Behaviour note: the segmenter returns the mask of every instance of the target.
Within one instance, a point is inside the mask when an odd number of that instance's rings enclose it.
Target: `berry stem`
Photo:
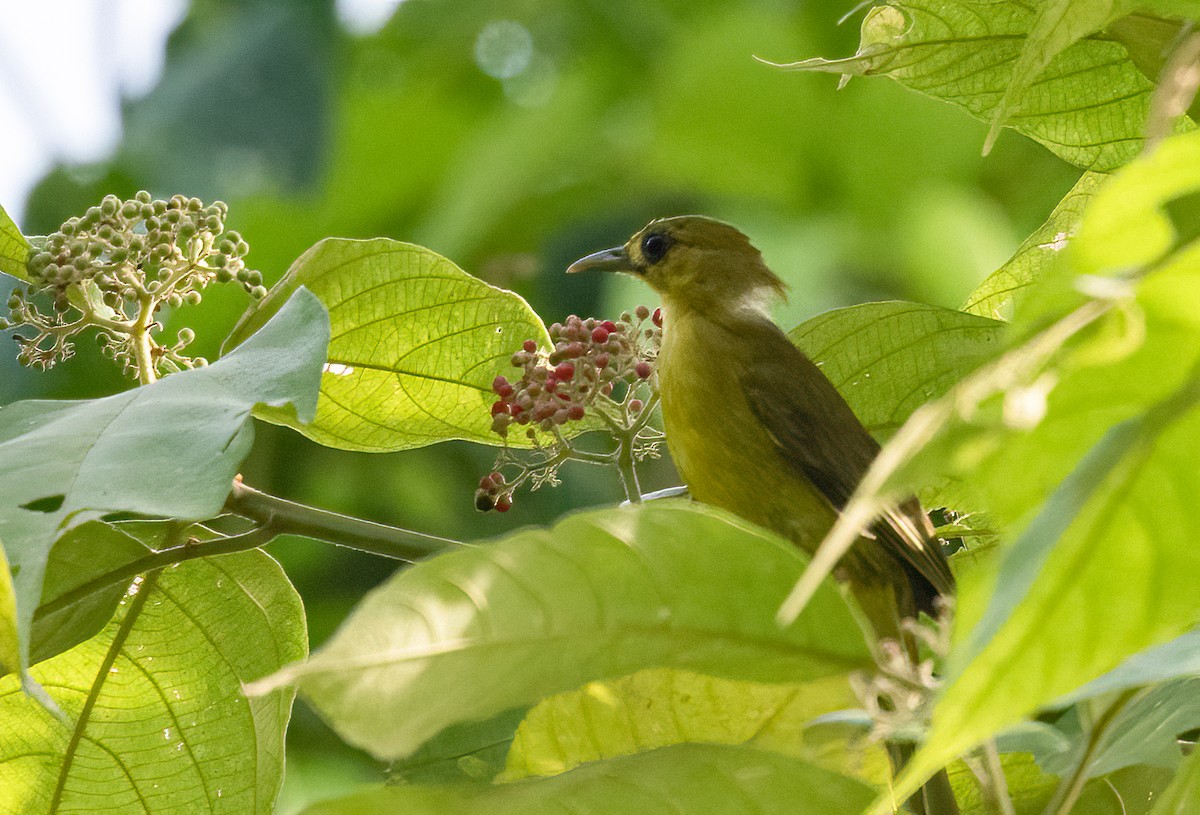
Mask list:
[[[150,326],[153,322],[154,308],[153,296],[144,293],[138,299],[140,309],[138,317],[129,333],[133,342],[133,348],[140,384],[145,385],[152,384],[158,379],[154,357],[153,349],[154,344],[150,334]]]
[[[642,503],[642,495],[634,461],[634,448],[636,432],[631,430],[627,430],[618,436],[617,465],[626,496],[630,503],[637,504]]]

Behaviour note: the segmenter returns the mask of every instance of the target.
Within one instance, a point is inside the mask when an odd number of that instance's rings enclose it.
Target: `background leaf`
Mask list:
[[[646,505],[571,516],[550,530],[527,530],[485,547],[439,555],[402,572],[368,596],[330,642],[304,664],[292,666],[254,686],[257,693],[298,679],[304,694],[344,739],[384,759],[406,756],[446,727],[487,717],[597,679],[624,675],[645,667],[666,666],[762,681],[805,681],[865,666],[871,661],[862,632],[834,586],[825,585],[804,617],[783,631],[774,623],[774,610],[804,565],[800,551],[771,535],[713,510],[681,502],[659,501]]]
[[[550,343],[544,325],[520,297],[472,277],[441,256],[421,247],[386,239],[363,241],[326,239],[304,254],[258,306],[244,317],[227,342],[237,344],[262,323],[302,284],[314,292],[329,310],[332,329],[328,361],[322,380],[316,418],[310,424],[286,423],[323,445],[375,452],[404,449],[450,439],[466,439],[494,445],[502,441],[491,429],[492,382],[497,374],[513,372],[508,360],[527,338],[544,347]],[[274,422],[287,418],[259,412]]]
[[[271,322],[238,349],[213,365],[175,374],[150,385],[102,399],[76,402],[20,402],[0,408],[0,455],[6,466],[0,473],[0,532],[13,573],[17,600],[17,627],[26,655],[33,614],[40,599],[48,552],[61,527],[80,524],[104,512],[120,510],[179,518],[202,519],[219,514],[233,479],[253,440],[250,411],[257,404],[291,405],[299,417],[311,416],[315,406],[316,384],[328,337],[324,310],[312,294],[299,291]]]
[[[266,554],[255,551],[190,561],[132,585],[116,616],[98,636],[31,669],[69,718],[60,721],[22,692],[15,674],[0,679],[0,713],[7,725],[0,745],[0,812],[13,815],[126,811],[153,813],[203,812],[269,815],[283,776],[283,739],[294,693],[291,688],[249,700],[241,694],[241,683],[303,656],[307,650],[303,608],[281,568]]]
[[[390,787],[316,805],[305,811],[306,815],[382,815],[386,813],[488,815],[559,813],[565,808],[578,813],[649,812],[718,812],[731,815],[858,815],[874,794],[861,783],[777,754],[718,746],[683,745],[591,765],[557,776],[502,785],[445,787]]]
[[[27,279],[26,265],[31,249],[28,242],[4,209],[0,207],[0,272],[4,273],[23,280]]]

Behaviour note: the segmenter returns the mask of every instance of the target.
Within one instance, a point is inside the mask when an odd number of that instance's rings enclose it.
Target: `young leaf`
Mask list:
[[[297,292],[290,302],[249,341],[213,365],[175,374],[150,385],[101,399],[75,402],[21,401],[0,409],[0,524],[0,533],[12,570],[17,602],[16,629],[27,657],[32,618],[42,594],[43,577],[50,546],[61,532],[110,511],[127,511],[185,519],[205,519],[219,513],[238,467],[252,444],[251,410],[259,403],[291,407],[302,420],[315,410],[317,383],[327,341],[327,320],[320,302],[309,292]]]
[[[306,651],[305,623],[300,599],[276,562],[259,550],[219,557],[193,560],[133,585],[114,618],[99,635],[33,668],[31,672],[68,716],[64,723],[22,692],[16,674],[0,679],[0,715],[5,723],[5,738],[0,739],[0,810],[25,815],[126,810],[148,813],[202,812],[270,815],[282,780],[284,735],[294,694],[291,688],[254,700],[241,695],[242,681],[301,657]]]
[[[23,280],[27,280],[26,266],[31,250],[30,245],[7,213],[0,207],[0,272],[4,273]]]
[[[1044,145],[1058,156],[1082,168],[1103,172],[1118,168],[1136,156],[1141,147],[1153,84],[1141,73],[1120,44],[1103,38],[1077,39],[1080,31],[1069,25],[1056,27],[1051,11],[1067,3],[1028,4],[1005,0],[984,3],[977,0],[903,0],[871,9],[864,20],[857,55],[843,59],[808,59],[784,67],[860,76],[885,75],[907,87],[953,104],[985,122],[1000,121]],[[1081,5],[1101,8],[1082,29],[1092,28],[1113,3],[1089,2]],[[1054,58],[1041,60],[1042,49]]]
[[[726,815],[859,815],[874,793],[862,783],[785,756],[751,749],[712,745],[681,745],[589,765],[555,777],[499,785],[419,786],[394,786],[318,804],[305,810],[305,815],[382,815],[401,812],[411,815],[556,815],[563,813],[711,812]]]
[[[943,394],[946,390],[1000,350],[1003,324],[990,319],[934,306],[903,302],[878,302],[829,311],[811,319],[789,333],[789,338],[818,364],[854,410],[861,421],[876,437],[888,437],[920,405]]]
[[[487,546],[439,555],[402,572],[370,594],[332,640],[306,663],[292,666],[253,685],[256,693],[298,680],[305,695],[344,739],[386,760],[408,755],[446,727],[487,717],[599,679],[624,675],[646,667],[665,666],[761,681],[800,682],[863,667],[872,662],[863,635],[844,600],[832,585],[823,585],[808,613],[786,629],[775,625],[774,610],[804,565],[799,550],[766,532],[714,510],[685,502],[663,502],[571,516],[550,530],[526,530]]]
[[[263,419],[288,424],[320,444],[352,450],[395,451],[452,439],[466,439],[492,445],[501,441],[491,429],[492,382],[499,373],[511,373],[510,358],[528,338],[544,347],[550,342],[543,324],[519,295],[485,284],[428,249],[383,238],[371,240],[326,239],[301,256],[265,299],[239,323],[227,341],[227,347],[240,343],[301,284],[315,293],[328,308],[333,331],[315,420],[302,426],[281,415],[259,412]]]

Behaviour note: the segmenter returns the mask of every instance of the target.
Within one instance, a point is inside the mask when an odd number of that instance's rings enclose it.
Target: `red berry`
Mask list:
[[[606,353],[599,353],[594,358],[594,364],[599,369],[606,367],[610,361],[610,356]]]
[[[636,315],[639,320],[643,320],[647,318],[650,314],[649,308],[644,305],[640,305],[636,307],[635,312]]]
[[[523,348],[526,352],[531,353],[536,352],[537,348],[537,344],[533,339],[529,339],[523,342]]]
[[[600,344],[607,342],[610,332],[605,326],[598,326],[591,332],[591,338],[593,342]]]
[[[493,417],[501,413],[508,412],[509,410],[509,403],[503,400],[499,400],[492,405],[491,410],[491,414]]]
[[[583,406],[579,405],[573,405],[567,409],[568,419],[577,421],[583,418],[585,414],[585,410]]]
[[[632,399],[629,404],[629,411],[632,413],[638,413],[643,409],[644,405],[642,401],[638,399]]]
[[[492,485],[490,477],[486,475],[482,477],[479,483],[479,489],[482,491],[486,491],[491,489]]]
[[[611,333],[615,332],[619,330],[617,324],[610,320],[605,320],[601,325],[607,330]]]
[[[644,379],[648,378],[652,374],[653,369],[650,363],[644,360],[637,363],[635,367],[635,372],[639,378]]]
[[[498,375],[494,380],[492,384],[492,390],[499,395],[506,388],[511,388],[506,378],[502,375]]]
[[[660,328],[662,327],[662,312],[661,308],[656,308],[653,313],[652,317],[652,321],[654,325]]]
[[[502,496],[496,500],[494,507],[497,512],[507,512],[511,507],[511,500],[509,496]]]
[[[575,367],[572,363],[564,362],[557,366],[553,374],[556,379],[564,382],[569,381],[574,377],[575,371]]]
[[[501,486],[505,483],[505,479],[502,473],[495,471],[497,472],[492,472],[489,476],[491,483],[497,486]]]

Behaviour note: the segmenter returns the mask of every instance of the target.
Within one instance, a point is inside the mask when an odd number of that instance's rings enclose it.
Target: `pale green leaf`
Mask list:
[[[712,745],[682,745],[593,764],[551,778],[526,780],[509,784],[426,787],[394,786],[318,804],[305,810],[305,815],[394,815],[558,815],[566,811],[580,815],[611,815],[615,813],[720,813],[724,815],[858,815],[874,795],[864,784],[785,756],[751,749]]]
[[[1153,810],[1153,815],[1193,815],[1200,810],[1200,750],[1196,750],[1187,760],[1180,769],[1171,784],[1164,792],[1157,802]]]
[[[1200,630],[1193,630],[1175,639],[1158,646],[1133,655],[1111,671],[1099,677],[1055,702],[1056,706],[1071,704],[1079,700],[1185,676],[1200,676]]]
[[[1049,217],[1017,250],[1013,257],[988,277],[977,287],[963,307],[964,311],[1007,321],[1013,317],[1014,304],[1024,290],[1033,283],[1047,270],[1074,235],[1085,208],[1100,185],[1108,176],[1100,173],[1088,172],[1082,175],[1076,184],[1059,203]]]
[[[646,667],[677,667],[734,678],[803,682],[871,664],[863,634],[840,592],[824,584],[806,615],[782,630],[774,621],[775,609],[804,566],[798,549],[766,532],[711,509],[682,501],[657,501],[652,504],[574,515],[548,530],[526,530],[486,546],[439,555],[408,569],[368,595],[332,640],[304,664],[291,666],[255,686],[262,691],[293,681],[345,740],[386,760],[408,755],[446,727],[489,717],[595,680],[625,675]]]
[[[512,374],[511,356],[529,338],[544,347],[550,343],[544,326],[521,297],[478,280],[436,253],[418,246],[382,238],[371,240],[324,239],[299,258],[271,292],[236,328],[226,345],[239,343],[301,285],[315,292],[329,310],[332,332],[316,419],[301,426],[273,413],[261,413],[268,420],[286,423],[323,445],[355,450],[394,451],[457,438],[498,445],[503,440],[491,430],[492,381],[499,374]]]
[[[844,730],[830,725],[814,725],[816,733],[806,733],[806,724],[822,714],[859,705],[846,676],[833,676],[804,683],[760,683],[716,677],[670,669],[649,669],[615,680],[591,682],[580,689],[546,698],[531,710],[516,732],[502,780],[557,774],[583,764],[683,743],[740,744],[748,742],[849,775],[864,775],[881,784],[888,778],[886,755],[879,744],[863,744],[830,752],[820,736],[821,729]]]
[[[988,318],[929,305],[904,302],[877,302],[830,311],[809,320],[789,333],[789,338],[818,364],[868,429],[878,437],[887,437],[900,426],[916,407],[943,394],[953,384],[1000,351],[1004,325]]]
[[[69,718],[64,723],[21,691],[17,675],[0,678],[0,713],[6,725],[0,744],[0,811],[6,815],[90,815],[97,812],[270,814],[282,780],[284,735],[294,692],[289,688],[252,700],[241,694],[242,682],[303,656],[306,650],[305,623],[300,599],[277,564],[263,552],[251,552],[190,561],[135,584],[121,602],[117,615],[98,636],[30,669]]]
[[[2,545],[0,545],[0,676],[19,670],[21,662],[19,642],[17,632],[15,593],[7,560]]]
[[[28,280],[26,266],[31,250],[29,243],[7,213],[0,207],[0,271],[22,280]]]
[[[211,366],[174,374],[151,385],[97,400],[70,402],[25,401],[0,408],[0,532],[13,573],[17,604],[17,628],[26,656],[33,613],[42,595],[43,576],[51,543],[62,531],[113,510],[187,519],[204,519],[219,514],[238,468],[252,444],[251,410],[259,402],[293,410],[302,418],[313,415],[320,366],[324,359],[328,324],[320,302],[308,292],[298,292],[273,320],[239,348]]]
[[[1002,114],[1005,125],[1039,142],[1060,157],[1080,167],[1101,172],[1113,171],[1135,157],[1141,148],[1153,84],[1138,69],[1120,44],[1103,38],[1084,38],[1062,47],[1079,33],[1072,24],[1057,28],[1049,15],[1041,23],[1038,12],[1043,6],[1006,0],[906,0],[872,8],[863,22],[859,50],[854,57],[833,60],[809,59],[786,66],[798,70],[815,70],[858,76],[885,75],[909,88],[951,103],[987,123]],[[1043,47],[1055,56],[1040,66]],[[1005,98],[1015,78],[1018,83],[1011,98]],[[1036,25],[1040,25],[1036,39],[1029,39]],[[1013,77],[1019,65],[1022,75]]]
[[[1005,402],[1020,397],[1027,419],[1011,423],[995,405],[975,411],[971,427],[1000,440],[969,461],[972,484],[986,495],[989,510],[1021,534],[992,582],[990,605],[977,629],[962,628],[926,747],[900,784],[901,791],[962,751],[1112,669],[1133,654],[1180,635],[1195,626],[1198,614],[1194,588],[1200,581],[1200,552],[1193,544],[1200,534],[1194,509],[1200,502],[1194,463],[1200,456],[1200,411],[1196,411],[1200,366],[1200,242],[1178,248],[1173,224],[1163,210],[1164,203],[1200,187],[1200,135],[1190,134],[1170,140],[1114,177],[1098,191],[1060,265],[1032,291],[1018,319],[1044,325],[1083,304],[1099,316],[1061,346],[1037,381],[1005,395]],[[1107,298],[1090,302],[1083,292],[1096,290]]]

